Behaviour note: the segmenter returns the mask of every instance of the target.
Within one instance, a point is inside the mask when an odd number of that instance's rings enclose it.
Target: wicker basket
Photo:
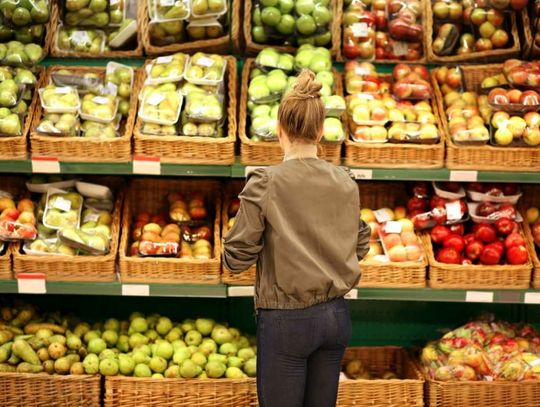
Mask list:
[[[141,1],[138,10],[138,17],[141,24],[142,40],[146,54],[151,56],[176,53],[181,52],[192,54],[198,52],[225,54],[240,50],[240,18],[241,0],[229,0],[230,23],[229,32],[225,32],[223,36],[218,38],[193,41],[187,40],[181,43],[175,43],[161,46],[152,44],[150,36],[149,27],[150,22],[147,1]]]
[[[235,145],[237,124],[236,119],[236,111],[237,97],[236,93],[237,79],[236,61],[234,57],[226,56],[227,64],[227,100],[228,104],[227,111],[226,137],[219,138],[205,137],[171,136],[144,135],[140,130],[143,121],[138,117],[134,130],[134,154],[152,157],[159,157],[162,162],[180,164],[196,164],[229,165],[233,164],[235,160]]]
[[[222,237],[226,236],[229,230],[228,224],[229,220],[228,209],[233,198],[238,196],[245,184],[245,181],[233,181],[228,182],[224,190],[223,204],[221,216],[222,228]],[[254,265],[244,272],[238,273],[234,273],[228,270],[224,264],[221,279],[223,284],[234,285],[254,285],[256,277],[256,266]]]
[[[532,281],[532,287],[536,289],[540,289],[540,264],[539,251],[535,245],[530,225],[528,224],[525,211],[530,207],[536,207],[540,206],[540,185],[534,184],[524,184],[520,186],[523,194],[519,203],[524,220],[522,224],[523,226],[525,238],[533,266]]]
[[[478,265],[461,265],[441,263],[435,259],[434,251],[429,234],[421,234],[424,250],[428,257],[429,267],[429,287],[434,288],[473,289],[525,289],[530,286],[532,265],[529,253],[529,258],[525,264],[521,265],[496,265],[492,266]]]
[[[99,407],[101,396],[101,376],[75,375],[49,375],[44,373],[36,374],[12,373],[0,373],[0,405],[4,407],[16,407],[20,406],[31,407],[45,406],[50,407]]]
[[[121,217],[124,192],[121,187],[123,180],[119,178],[107,177],[98,179],[100,184],[107,185],[116,191],[116,199],[112,217],[110,250],[108,254],[96,256],[64,256],[25,254],[21,243],[13,248],[13,270],[14,274],[29,272],[34,273],[44,273],[47,281],[88,282],[110,282],[116,280],[115,260],[117,256],[120,234]]]
[[[0,280],[8,280],[13,278],[12,269],[12,245],[6,242],[3,251],[0,251]]]
[[[104,407],[137,407],[141,406],[148,407],[159,407],[166,406],[189,407],[195,406],[200,407],[249,407],[252,397],[252,384],[256,381],[252,379],[207,379],[203,380],[195,379],[158,379],[123,377],[110,377],[105,378],[105,388]]]
[[[126,162],[131,160],[131,138],[137,105],[137,96],[142,83],[142,73],[141,69],[135,69],[135,75],[129,113],[127,118],[122,120],[121,126],[119,131],[120,135],[113,139],[98,139],[82,137],[58,137],[39,134],[35,130],[43,116],[43,109],[40,103],[36,103],[35,112],[33,116],[30,138],[31,152],[33,156],[50,156],[55,157],[62,161],[91,162]],[[105,75],[105,68],[91,67],[53,66],[48,69],[44,77],[43,85],[49,83],[52,73],[65,68],[76,73],[83,74],[91,72]]]
[[[426,286],[426,276],[427,260],[425,254],[422,261],[412,261],[388,263],[384,263],[369,259],[360,261],[360,267],[362,274],[361,279],[358,286],[366,288],[420,288]],[[388,207],[392,208],[404,204],[407,199],[404,183],[372,182],[358,182],[361,207],[376,210],[384,207]]]
[[[498,171],[540,171],[540,149],[528,147],[498,147],[489,145],[471,146],[456,145],[449,134],[448,122],[443,104],[443,96],[439,86],[432,73],[435,99],[438,106],[437,110],[442,124],[442,129],[446,142],[446,167],[450,169]],[[472,91],[477,91],[482,80],[486,77],[500,73],[502,69],[502,64],[492,64],[488,65],[465,65],[461,66],[464,81],[465,89]]]
[[[245,51],[245,55],[254,56],[264,49],[270,47],[282,52],[295,53],[297,47],[285,45],[281,46],[279,45],[261,44],[254,42],[252,35],[252,20],[253,0],[246,0],[244,3],[244,36],[246,44]],[[330,51],[332,56],[335,57],[340,52],[341,42],[341,26],[343,14],[343,7],[338,7],[338,0],[330,0],[333,18],[330,24],[330,29],[332,37]]]
[[[60,17],[61,12],[56,1],[50,2],[54,4],[51,14],[51,19],[53,22],[50,27],[50,40],[49,44],[50,50],[50,55],[57,57],[70,58],[122,58],[139,57],[143,55],[143,34],[141,29],[137,29],[137,43],[135,49],[121,50],[116,50],[102,51],[98,53],[90,52],[78,52],[61,50],[56,46],[58,37],[58,29],[61,24]],[[141,25],[140,14],[140,7],[138,7],[137,14],[137,24]],[[140,3],[145,3],[145,1],[140,1]]]
[[[221,208],[220,185],[218,181],[204,180],[150,179],[140,178],[132,180],[126,199],[123,212],[122,233],[120,245],[119,268],[122,282],[137,283],[168,283],[191,284],[220,284],[221,263],[220,220]],[[167,195],[172,192],[180,192],[184,193],[201,192],[209,204],[214,204],[215,221],[214,226],[213,258],[208,260],[192,259],[183,259],[167,257],[145,257],[129,256],[131,242],[130,237],[133,216],[142,211],[157,213],[168,212],[165,204]]]
[[[426,405],[430,407],[470,407],[475,406],[490,407],[517,406],[532,407],[537,406],[540,398],[540,382],[536,381],[508,382],[499,381],[489,382],[482,381],[476,382],[443,382],[427,379]]]
[[[522,45],[521,56],[522,58],[527,59],[531,56],[534,41],[533,34],[531,27],[531,22],[527,8],[526,6],[518,15],[518,21],[522,28],[519,31]]]
[[[12,137],[0,137],[0,159],[5,160],[23,160],[27,158],[28,153],[27,143],[28,145],[28,135],[30,131],[33,117],[37,106],[39,103],[39,97],[37,89],[41,86],[45,70],[38,66],[36,78],[38,79],[28,111],[26,118],[25,116],[24,124],[22,128],[22,132],[20,136]]]
[[[509,48],[495,49],[487,51],[473,52],[468,54],[445,56],[436,55],[433,50],[434,30],[435,29],[432,8],[432,1],[425,1],[425,11],[424,16],[426,23],[424,33],[424,44],[428,62],[450,63],[467,62],[500,62],[518,56],[521,49],[517,26],[516,12],[510,12],[510,30],[509,34],[511,46]]]
[[[385,380],[380,379],[370,380],[349,380],[340,382],[337,403],[338,407],[356,406],[361,407],[420,407],[424,406],[423,388],[424,380],[421,373],[413,362],[408,356],[404,349],[399,347],[352,347],[346,349],[342,363],[343,367],[351,360],[360,359],[369,372],[379,376],[388,371],[393,371],[403,379]]]
[[[239,112],[239,136],[241,143],[240,149],[241,153],[241,163],[245,165],[272,165],[279,164],[283,159],[283,152],[278,141],[264,142],[250,140],[247,135],[247,108],[248,96],[247,91],[249,84],[249,75],[254,66],[254,58],[249,58],[244,61],[242,76]],[[323,141],[318,145],[318,157],[334,164],[340,164],[342,143],[327,143]],[[343,95],[343,87],[341,75],[334,69],[335,85],[335,91],[337,95]]]

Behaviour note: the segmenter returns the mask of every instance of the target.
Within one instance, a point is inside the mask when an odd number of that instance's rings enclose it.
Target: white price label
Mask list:
[[[228,288],[228,296],[233,297],[250,297],[254,296],[255,292],[254,286],[232,286]]]
[[[109,98],[102,96],[96,96],[92,99],[95,103],[99,104],[104,105],[109,103]]]
[[[32,173],[60,173],[60,164],[57,158],[51,157],[32,157],[31,164],[32,162]]]
[[[59,87],[55,88],[55,93],[60,94],[66,94],[73,93],[73,89],[71,87],[67,86],[68,87]]]
[[[452,201],[454,202],[449,202],[445,204],[446,211],[447,213],[447,220],[450,221],[460,220],[462,218],[463,214],[461,210],[461,205],[459,201]]]
[[[173,61],[173,56],[171,55],[168,56],[163,56],[156,58],[155,63],[158,64],[167,64]]]
[[[393,51],[396,56],[402,56],[407,55],[408,51],[408,44],[405,42],[399,41],[395,41],[393,44]]]
[[[478,172],[476,171],[462,171],[452,170],[451,172],[450,170],[450,175],[449,180],[455,182],[473,182],[477,181]]]
[[[358,293],[357,289],[353,289],[346,294],[344,296],[345,299],[358,299]]]
[[[76,31],[72,33],[72,37],[71,38],[74,43],[78,44],[82,44],[90,42],[90,38],[88,32],[86,31]]]
[[[155,93],[153,94],[147,98],[146,102],[151,105],[154,106],[156,106],[160,104],[165,98],[165,97],[163,94],[159,93]]]
[[[371,180],[373,177],[373,170],[357,169],[351,169],[351,171],[354,175],[356,179],[365,180]]]
[[[214,61],[212,58],[206,57],[202,57],[197,60],[197,65],[199,65],[205,67],[211,67],[213,64],[214,66]]]
[[[41,273],[25,273],[17,275],[17,280],[18,292],[21,294],[46,294],[46,284],[45,275]]]
[[[99,219],[100,215],[97,213],[90,213],[86,215],[83,220],[83,223],[90,222],[97,222]]]
[[[264,166],[246,166],[245,169],[245,176],[246,178],[253,172],[258,169],[262,169],[267,168]]]
[[[474,291],[467,291],[465,301],[468,302],[488,303],[492,303],[494,300],[494,293],[492,292]]]
[[[385,232],[388,233],[401,233],[402,229],[402,225],[400,222],[396,221],[389,221],[385,223],[384,228]]]
[[[149,296],[150,294],[150,290],[149,285],[145,284],[122,284],[122,295],[125,296]]]
[[[391,219],[387,210],[383,209],[379,209],[373,212],[378,223],[382,223],[390,221]]]
[[[63,196],[59,196],[54,200],[54,204],[53,207],[62,211],[67,212],[71,210],[71,201],[62,197]]]
[[[524,303],[527,304],[540,304],[540,291],[539,293],[527,292],[524,297]]]
[[[174,6],[176,0],[160,0],[160,5],[164,7],[173,6]]]
[[[135,156],[133,162],[133,166],[132,170],[133,174],[161,175],[161,166],[159,157],[149,157]]]
[[[104,86],[102,90],[102,94],[116,96],[118,92],[118,86],[113,83],[109,82]]]
[[[363,38],[368,36],[368,24],[364,22],[357,22],[352,25],[351,28],[354,36]]]

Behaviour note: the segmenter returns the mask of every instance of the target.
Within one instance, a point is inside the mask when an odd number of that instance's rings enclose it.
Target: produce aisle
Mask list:
[[[312,69],[321,83],[326,115],[319,157],[350,169],[357,181],[362,204],[358,214],[372,229],[369,254],[360,262],[362,281],[348,295],[354,334],[344,357],[337,406],[464,407],[537,406],[540,395],[540,102],[539,52],[540,3],[536,1],[466,0],[10,0],[0,2],[0,406],[214,406],[237,407],[257,406],[254,301],[255,266],[240,275],[229,272],[220,261],[221,241],[233,224],[245,178],[254,170],[283,160],[276,133],[278,105],[302,68]]]

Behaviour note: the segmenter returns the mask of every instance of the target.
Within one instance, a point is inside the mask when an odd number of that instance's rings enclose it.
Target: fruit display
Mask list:
[[[105,81],[105,85],[112,84],[117,87],[117,94],[119,98],[118,105],[118,112],[126,118],[129,112],[131,96],[131,90],[133,86],[135,74],[133,68],[112,61],[107,64]]]
[[[514,324],[502,321],[490,321],[481,320],[472,322],[447,333],[438,340],[427,344],[421,352],[420,361],[425,372],[429,378],[439,381],[512,381],[535,380],[540,379],[540,370],[538,366],[540,359],[540,335],[533,326],[524,324]]]
[[[383,249],[387,257],[390,262],[420,261],[423,255],[423,251],[419,240],[414,231],[414,227],[412,222],[388,221],[382,224],[379,229],[379,234]]]
[[[508,83],[513,86],[518,88],[535,89],[539,90],[540,86],[540,65],[539,61],[527,62],[514,59],[508,59],[503,65],[503,73]]]
[[[506,7],[497,7],[500,5],[487,2],[435,0],[431,3],[434,21],[433,34],[433,52],[438,56],[461,55],[468,55],[480,52],[506,48],[514,46],[511,36],[511,23],[510,13],[515,11],[503,12]]]
[[[25,44],[19,41],[10,41],[6,44],[0,43],[0,60],[3,64],[13,66],[33,66],[42,60],[45,55],[43,49],[40,45],[32,43]]]
[[[93,53],[97,54],[103,52],[105,49],[105,43],[106,37],[104,31],[96,29],[90,29],[66,27],[61,26],[59,29],[57,39],[57,48],[63,51]]]
[[[251,21],[251,34],[255,43],[264,44],[299,46],[306,44],[319,47],[330,47],[332,40],[331,27],[334,2],[330,0],[258,0],[253,2]]]
[[[344,132],[343,125],[340,119],[346,108],[345,101],[341,95],[336,94],[336,85],[329,50],[320,47],[316,48],[310,45],[302,45],[298,49],[294,57],[290,54],[279,52],[272,48],[267,48],[260,52],[255,60],[255,67],[250,73],[250,79],[247,91],[248,96],[249,134],[252,141],[277,141],[277,119],[280,100],[293,88],[297,78],[293,73],[302,69],[310,69],[316,74],[316,78],[322,85],[321,94],[326,110],[326,118],[324,122],[323,142],[338,143],[344,141]]]
[[[132,313],[128,320],[107,319],[92,325],[79,319],[56,313],[40,313],[35,307],[23,304],[16,307],[2,307],[3,320],[0,324],[0,372],[39,373],[66,375],[88,375],[145,377],[156,379],[170,378],[201,379],[239,379],[256,376],[256,350],[253,337],[244,335],[237,329],[208,318],[187,319],[176,322],[167,317],[156,314],[145,316],[138,312]]]
[[[523,114],[510,114],[504,111],[496,111],[492,116],[490,121],[491,129],[491,143],[497,146],[536,146],[540,145],[540,114],[534,111]]]
[[[344,3],[343,28],[343,54],[347,59],[364,60],[402,60],[413,61],[421,59],[423,55],[423,48],[422,44],[423,30],[422,18],[423,8],[422,2],[417,0],[377,1],[349,0]]]
[[[177,54],[159,57],[152,61],[146,67],[147,76],[146,83],[155,85],[158,84],[172,82],[177,82],[183,79],[188,60],[188,55],[181,53],[175,53]]]
[[[79,135],[80,127],[80,122],[78,116],[73,113],[45,113],[42,119],[36,128],[36,131],[41,134],[48,134],[58,136],[75,137]]]
[[[5,136],[11,137],[22,135],[22,129],[27,118],[35,89],[36,84],[38,80],[35,72],[30,69],[19,67],[14,68],[7,66],[0,66],[0,137]]]
[[[6,241],[22,239],[33,239],[37,236],[35,211],[35,204],[28,198],[22,198],[16,203],[12,196],[8,193],[0,191],[0,241]]]
[[[389,370],[382,373],[382,375],[378,376],[370,371],[368,367],[359,359],[353,359],[347,363],[344,367],[343,372],[346,378],[352,380],[389,380],[400,379],[397,373],[393,371]]]

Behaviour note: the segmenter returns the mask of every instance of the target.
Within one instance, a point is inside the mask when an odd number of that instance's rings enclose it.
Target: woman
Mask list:
[[[235,223],[224,241],[224,264],[231,272],[241,272],[257,262],[257,278],[255,290],[255,303],[258,315],[258,337],[257,382],[260,407],[330,407],[335,405],[341,361],[345,348],[351,337],[351,320],[344,295],[358,284],[360,276],[358,262],[368,252],[370,231],[368,226],[359,219],[359,195],[357,186],[346,171],[317,158],[317,144],[322,137],[325,112],[320,93],[322,86],[311,71],[305,70],[299,75],[295,88],[281,101],[278,114],[278,137],[285,156],[281,164],[252,172],[240,196],[241,204]]]

